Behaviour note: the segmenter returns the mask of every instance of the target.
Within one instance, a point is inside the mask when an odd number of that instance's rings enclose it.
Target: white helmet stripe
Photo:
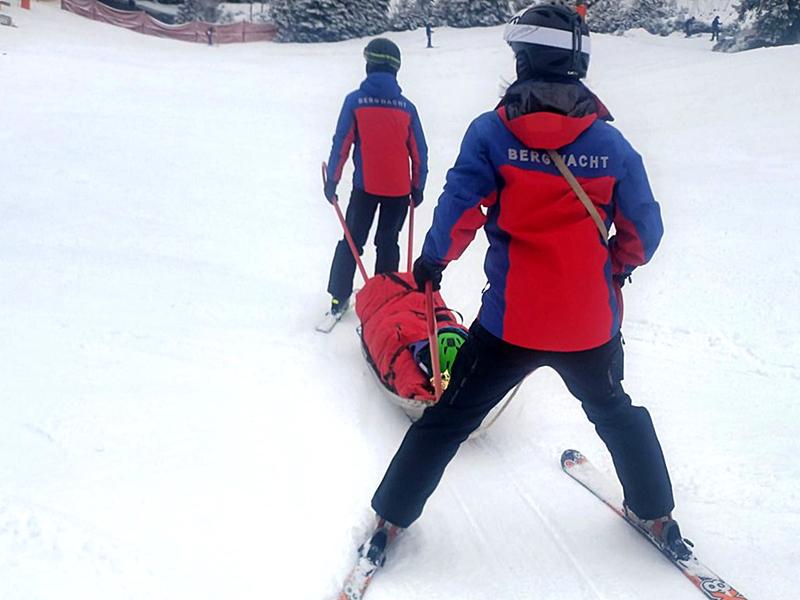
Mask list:
[[[569,50],[572,50],[573,36],[572,32],[563,30],[548,28],[532,25],[520,24],[511,22],[507,25],[504,32],[504,40],[507,42],[516,42],[529,43],[552,47]],[[589,36],[582,35],[582,43],[581,52],[587,54],[591,54],[591,41]]]

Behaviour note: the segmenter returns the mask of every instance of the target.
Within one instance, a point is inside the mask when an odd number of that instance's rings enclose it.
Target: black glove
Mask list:
[[[414,263],[413,268],[413,276],[419,291],[425,291],[426,282],[431,282],[433,291],[439,291],[443,271],[446,266],[430,261],[421,255]]]
[[[612,278],[615,284],[621,289],[624,285],[626,281],[632,281],[631,274],[629,271],[624,273],[614,274]]]
[[[337,183],[331,180],[326,180],[324,187],[324,194],[326,198],[332,205],[336,196],[336,189]]]
[[[415,207],[418,207],[423,201],[423,190],[415,188],[411,192],[411,198]]]

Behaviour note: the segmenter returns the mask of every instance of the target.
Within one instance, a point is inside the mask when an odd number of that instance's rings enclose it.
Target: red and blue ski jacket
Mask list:
[[[484,265],[489,285],[483,296],[479,320],[489,332],[513,345],[551,351],[578,351],[597,347],[610,340],[620,330],[621,296],[612,276],[626,274],[649,261],[658,246],[663,230],[659,206],[653,196],[641,158],[621,134],[607,122],[613,119],[603,104],[580,82],[525,81],[513,84],[496,110],[477,117],[467,130],[455,165],[450,170],[422,250],[425,258],[443,265],[461,255],[482,226],[490,243]],[[547,150],[557,150],[601,214],[609,230],[614,224],[614,234],[607,245],[588,212],[549,157]]]
[[[367,76],[358,89],[346,97],[338,121],[328,164],[327,181],[339,182],[352,145],[356,146],[353,155],[355,168],[353,186],[370,194],[389,197],[408,196],[414,188],[423,192],[427,175],[427,147],[421,123],[415,105],[403,96],[394,75],[386,72],[373,72]]]

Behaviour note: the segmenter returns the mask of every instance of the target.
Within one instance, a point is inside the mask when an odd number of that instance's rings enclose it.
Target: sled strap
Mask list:
[[[469,439],[475,439],[487,431],[498,419],[503,413],[517,394],[525,381],[523,380],[515,387],[507,397],[501,407],[489,421],[485,424],[483,424],[470,435]]]
[[[566,180],[591,217],[594,221],[606,245],[608,245],[608,241],[609,235],[608,230],[602,218],[591,200],[573,174],[567,166],[560,154],[553,150],[547,150],[548,154],[562,175]]]
[[[438,338],[437,327],[435,315],[435,305],[432,284],[429,280],[425,285],[426,308],[427,325],[429,346],[433,372],[434,392],[435,400],[438,402],[442,394],[442,377],[440,368]]]
[[[340,208],[336,194],[330,202],[334,208],[339,221],[344,233],[344,235],[359,271],[365,283],[367,282],[369,278],[362,262],[356,246],[346,222],[346,220]],[[322,165],[322,175],[323,183],[327,185],[327,164],[323,160]]]
[[[413,269],[413,250],[414,218],[414,212],[415,206],[413,200],[409,200],[408,214],[409,218],[408,231],[408,240],[407,263],[407,270],[410,274]]]

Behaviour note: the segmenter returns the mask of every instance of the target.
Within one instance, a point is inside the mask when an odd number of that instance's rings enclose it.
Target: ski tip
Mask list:
[[[578,465],[583,463],[587,460],[579,451],[572,449],[567,449],[562,453],[560,461],[561,463],[562,469],[566,471]]]

